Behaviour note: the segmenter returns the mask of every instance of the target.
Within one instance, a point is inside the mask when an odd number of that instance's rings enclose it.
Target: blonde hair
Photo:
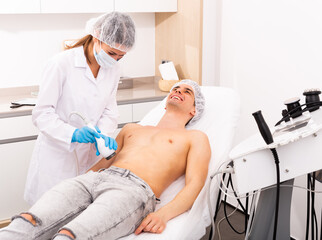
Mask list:
[[[65,46],[65,50],[66,50],[78,47],[83,46],[84,52],[84,54],[88,62],[91,63],[89,57],[88,58],[89,52],[89,47],[93,40],[93,36],[89,34],[87,35],[76,41],[77,42],[71,45],[67,45]]]

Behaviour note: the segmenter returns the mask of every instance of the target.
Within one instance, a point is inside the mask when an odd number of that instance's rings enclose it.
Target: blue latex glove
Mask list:
[[[101,130],[97,127],[99,126],[95,126],[96,131],[99,133],[101,133]]]
[[[71,142],[88,143],[92,143],[96,142],[95,137],[100,138],[100,133],[97,132],[90,128],[86,126],[79,129],[76,129],[73,134]]]
[[[100,130],[96,125],[95,127],[100,134],[100,138],[101,136],[105,141],[105,146],[111,148],[109,149],[113,149],[116,150],[118,146],[117,147],[117,143],[114,138],[109,137],[103,134],[102,135]],[[97,156],[101,154],[100,153],[97,147],[97,144],[95,140],[96,153]]]

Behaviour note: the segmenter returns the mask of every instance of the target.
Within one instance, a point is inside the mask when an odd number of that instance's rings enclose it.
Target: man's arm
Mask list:
[[[208,170],[208,166],[211,154],[209,142],[207,135],[199,131],[193,131],[191,134],[191,143],[189,151],[187,158],[186,177],[186,184],[184,188],[179,192],[173,200],[161,208],[157,211],[149,214],[142,222],[140,226],[136,229],[135,234],[138,234],[143,231],[146,232],[161,233],[165,228],[166,222],[173,218],[190,209],[202,188],[203,188],[207,176]]]
[[[118,147],[116,151],[116,155],[110,159],[108,160],[107,160],[104,158],[103,158],[90,168],[88,171],[97,171],[101,169],[110,167],[114,161],[119,152],[121,151],[123,147],[124,137],[125,133],[135,124],[126,124],[122,129],[115,139],[117,143]]]

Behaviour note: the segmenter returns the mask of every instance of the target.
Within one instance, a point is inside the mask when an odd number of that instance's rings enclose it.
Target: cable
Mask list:
[[[232,225],[229,220],[227,216],[227,211],[226,206],[227,208],[227,201],[226,203],[227,197],[228,196],[225,196],[224,201],[224,214],[226,218],[226,220],[229,225],[234,232],[238,234],[242,234],[246,232],[245,231],[241,232],[237,231]],[[231,174],[228,179],[228,187],[231,180]]]
[[[280,124],[280,123],[293,116],[291,115],[296,112],[300,107],[301,109],[301,107],[306,105],[306,103],[303,104],[295,108],[288,112],[287,111],[287,115],[282,117],[283,118],[274,125],[276,126]],[[303,114],[304,110],[304,108],[302,111]]]
[[[280,173],[279,164],[279,160],[277,152],[275,148],[272,148],[271,151],[273,154],[276,166],[277,183],[276,186],[276,200],[275,215],[274,226],[273,239],[276,240],[277,228],[278,221],[279,203],[280,185]]]
[[[70,120],[73,115],[77,115],[78,116],[83,120],[86,125],[90,122],[80,113],[76,111],[72,111],[69,115],[68,119],[68,123],[70,124]],[[78,177],[79,173],[79,162],[77,154],[75,150],[73,151],[74,153],[75,158],[76,170],[76,174]]]
[[[85,117],[80,113],[76,111],[72,111],[69,115],[69,122],[71,117],[71,116],[76,115],[80,117],[84,122],[86,124],[86,126],[89,122],[86,117]]]
[[[315,232],[316,240],[318,240],[318,232],[317,219],[316,214],[314,209],[314,218],[315,228]]]
[[[250,233],[254,218],[255,214],[256,204],[258,200],[258,197],[259,195],[257,191],[252,193],[254,194],[254,195],[252,199],[250,210],[250,218],[248,222],[247,230],[245,236],[245,240],[247,240]]]
[[[281,187],[293,187],[301,189],[306,190],[309,192],[311,192],[318,193],[318,194],[322,193],[322,191],[311,190],[301,186],[293,185],[281,185]]]
[[[293,116],[291,115],[297,111],[297,110],[303,106],[308,105],[305,103],[295,108],[288,112],[286,116],[285,116],[275,124],[275,126],[279,125],[282,122],[291,117]],[[302,113],[308,111],[309,111],[315,107],[318,106],[322,106],[322,102],[320,101],[321,102],[311,103],[309,104],[312,106],[308,107],[305,107],[302,111]]]
[[[321,212],[321,219],[320,217],[321,221],[321,225],[320,232],[321,230],[320,235],[320,240],[322,240],[322,209]]]
[[[217,229],[219,240],[221,240],[220,228],[220,224],[224,221],[223,220],[227,219],[233,215],[237,210],[238,208],[238,204],[233,211],[226,217],[226,216],[219,220],[217,225]]]
[[[310,206],[310,193],[311,192],[307,191],[307,214],[306,229],[306,238],[304,239],[308,240],[309,232],[310,216],[310,210],[309,212]],[[310,174],[307,174],[307,189],[310,189],[311,185],[310,183],[311,177],[310,179]]]
[[[207,186],[207,200],[208,208],[211,220],[211,224],[212,228],[211,226],[212,231],[211,238],[209,239],[213,240],[215,235],[215,226],[214,217],[213,217],[214,215],[212,211],[211,201],[210,196],[210,192],[211,182],[214,176],[216,176],[216,175],[221,173],[221,171],[219,171],[217,172],[211,176],[210,175],[210,180]]]
[[[309,106],[307,106],[302,110],[309,110],[309,111],[316,107],[317,106],[322,106],[322,101],[317,101],[319,102],[309,103],[309,105],[312,105],[308,107]],[[306,106],[307,105],[308,105],[307,103]]]
[[[211,239],[214,239],[215,233],[215,226],[214,217],[213,219],[214,213],[213,215],[212,209],[210,195],[211,183],[213,178],[217,175],[225,173],[231,173],[233,172],[233,168],[232,167],[228,167],[224,170],[219,170],[210,176],[210,180],[207,186],[207,198],[208,208],[211,220],[212,230],[213,228]],[[226,161],[221,164],[218,169],[220,169],[223,164],[227,163],[227,165],[231,162],[230,160],[228,161]]]
[[[246,196],[238,196],[236,190],[230,191],[229,190],[225,183],[223,178],[220,179],[222,180],[218,180],[218,187],[220,190],[225,196],[233,198],[238,199],[246,198],[252,196],[252,201],[250,209],[250,218],[248,219],[248,223],[249,227],[247,227],[247,231],[249,231],[251,225],[252,225],[253,221],[254,211],[253,207],[255,207],[254,200],[254,198],[258,196],[258,192],[267,190],[273,188],[275,188],[275,186],[271,186],[266,188],[262,190],[257,190],[252,193],[247,193]],[[212,233],[212,238],[209,239],[213,239],[215,235],[214,221],[211,207],[210,198],[210,189],[208,192],[208,204],[212,222],[212,229],[214,229]],[[289,187],[302,189],[308,191],[309,193],[311,192],[318,193],[322,193],[322,191],[311,190],[308,186],[307,188],[301,186],[293,185],[281,185],[278,187]],[[226,173],[233,172],[233,169],[230,167],[225,170],[219,171],[218,171],[210,176],[211,179],[215,177],[218,179],[220,173]],[[231,162],[231,160],[223,162],[220,166],[219,170],[226,162],[227,164]],[[227,193],[227,192],[235,194],[234,195],[234,196]],[[246,231],[246,236],[247,238],[248,234]],[[209,186],[211,182],[210,180],[209,184]],[[225,189],[221,188],[224,187]]]
[[[233,191],[229,191],[229,193],[225,193],[225,191],[222,187],[218,186],[218,187],[224,195],[226,195],[231,198],[239,199],[243,199],[247,197],[248,194],[248,197],[255,195],[258,190],[257,190],[252,193],[246,193],[245,196],[240,195],[239,197],[237,192],[235,192],[237,195],[237,197],[233,195],[230,195],[231,192],[231,194],[235,193]],[[312,192],[320,194],[322,193],[322,191],[312,190],[301,186],[295,185],[280,185],[281,188],[284,187],[298,188],[304,190],[309,191],[307,192]],[[271,186],[269,187],[264,188],[266,189],[261,189],[261,191],[265,191],[272,188],[275,188],[275,186]],[[225,187],[227,190],[227,186],[224,184],[223,184]]]
[[[314,194],[312,191],[311,193],[311,239],[314,240],[315,233],[314,216],[314,206],[315,203]],[[315,189],[314,178],[315,178],[314,176],[314,172],[313,174],[313,179],[310,178],[311,188],[313,190]]]
[[[228,182],[229,181],[237,201],[239,205],[242,209],[244,213],[245,219],[245,228],[243,233],[246,233],[247,229],[248,221],[248,203],[249,195],[250,194],[246,193],[246,209],[243,205],[240,200],[241,199],[238,199],[236,192],[234,188],[231,176],[231,173],[229,176]],[[227,186],[228,188],[228,183]]]
[[[312,197],[312,213],[314,221],[314,224],[313,231],[315,227],[315,235],[316,240],[318,240],[318,227],[316,214],[315,209],[315,193],[313,192],[311,193]],[[311,189],[314,190],[315,190],[315,186],[316,174],[314,171],[312,174],[312,180],[311,185],[312,185]],[[313,221],[312,224],[313,226]]]
[[[245,222],[245,230],[242,232],[238,232],[232,225],[228,219],[226,209],[226,203],[227,195],[225,195],[224,204],[224,211],[226,218],[227,216],[227,221],[230,226],[236,233],[241,234],[245,233],[247,228],[247,219]],[[247,211],[242,204],[238,198],[237,197],[238,204],[238,206],[241,206],[244,212],[246,220],[247,218],[248,220],[247,216],[248,212]],[[236,198],[237,196],[235,191],[234,189],[232,181],[231,174],[229,174],[228,185],[228,187],[230,183],[235,195]],[[212,175],[212,177],[219,174],[219,171],[218,174]],[[223,176],[224,179],[226,173],[224,173]],[[216,207],[216,211],[218,211],[218,207]],[[216,218],[214,216],[214,222]],[[226,193],[227,191],[229,189],[226,189]],[[218,205],[218,201],[217,199],[217,203]],[[248,198],[248,195],[247,196]],[[217,215],[217,212],[216,213]],[[211,215],[212,217],[212,214]]]
[[[226,195],[231,198],[239,199],[243,199],[247,197],[248,194],[248,197],[255,195],[257,190],[250,194],[251,193],[246,193],[244,197],[243,195],[238,196],[238,194],[236,191],[237,197],[233,195],[230,195],[230,192],[232,194],[235,192],[233,191],[228,191],[229,193],[225,193],[225,189],[221,188],[223,187],[218,186],[218,187],[224,195]],[[314,192],[320,194],[322,193],[322,191],[312,190],[301,186],[295,185],[280,185],[280,187],[286,187],[297,188],[305,190],[309,192]],[[265,191],[272,188],[275,188],[275,186],[271,186],[269,187],[264,188],[266,189],[261,189],[261,191]],[[228,189],[226,185],[222,182],[221,182],[223,186],[227,189]]]
[[[245,220],[245,228],[244,232],[246,233],[248,222],[248,208],[249,200],[248,193],[245,195],[247,196],[246,199],[246,205]]]
[[[254,210],[251,217],[250,215],[251,221],[249,218],[248,224],[250,228],[252,227],[254,219],[255,213],[255,212]],[[252,198],[251,207],[250,208],[250,212],[252,209],[251,208],[253,204],[253,203],[255,196],[257,200],[258,193],[256,196],[255,194]],[[256,201],[254,204],[254,207],[256,207]],[[252,192],[255,193],[255,191]]]
[[[216,203],[215,214],[213,218],[213,222],[215,222],[217,217],[217,213],[218,215],[221,199],[221,193],[223,192],[219,191],[218,190],[218,194]],[[213,226],[211,225],[209,237],[209,240],[212,240],[212,234],[214,230],[213,231]],[[225,180],[226,173],[225,174],[224,172],[223,177]]]
[[[240,199],[238,199],[237,195],[232,182],[231,173],[228,180],[230,180],[230,184],[231,186],[235,197],[241,207],[243,211],[243,212],[247,212],[245,208],[241,202]],[[248,197],[248,193],[246,193],[246,200]],[[228,185],[227,186],[228,188]]]

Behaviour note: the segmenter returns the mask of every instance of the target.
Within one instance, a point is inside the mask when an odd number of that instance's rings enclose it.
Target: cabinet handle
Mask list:
[[[37,139],[38,135],[32,135],[34,136],[29,136],[23,137],[13,138],[0,140],[0,145],[5,144],[20,142],[29,141]]]

